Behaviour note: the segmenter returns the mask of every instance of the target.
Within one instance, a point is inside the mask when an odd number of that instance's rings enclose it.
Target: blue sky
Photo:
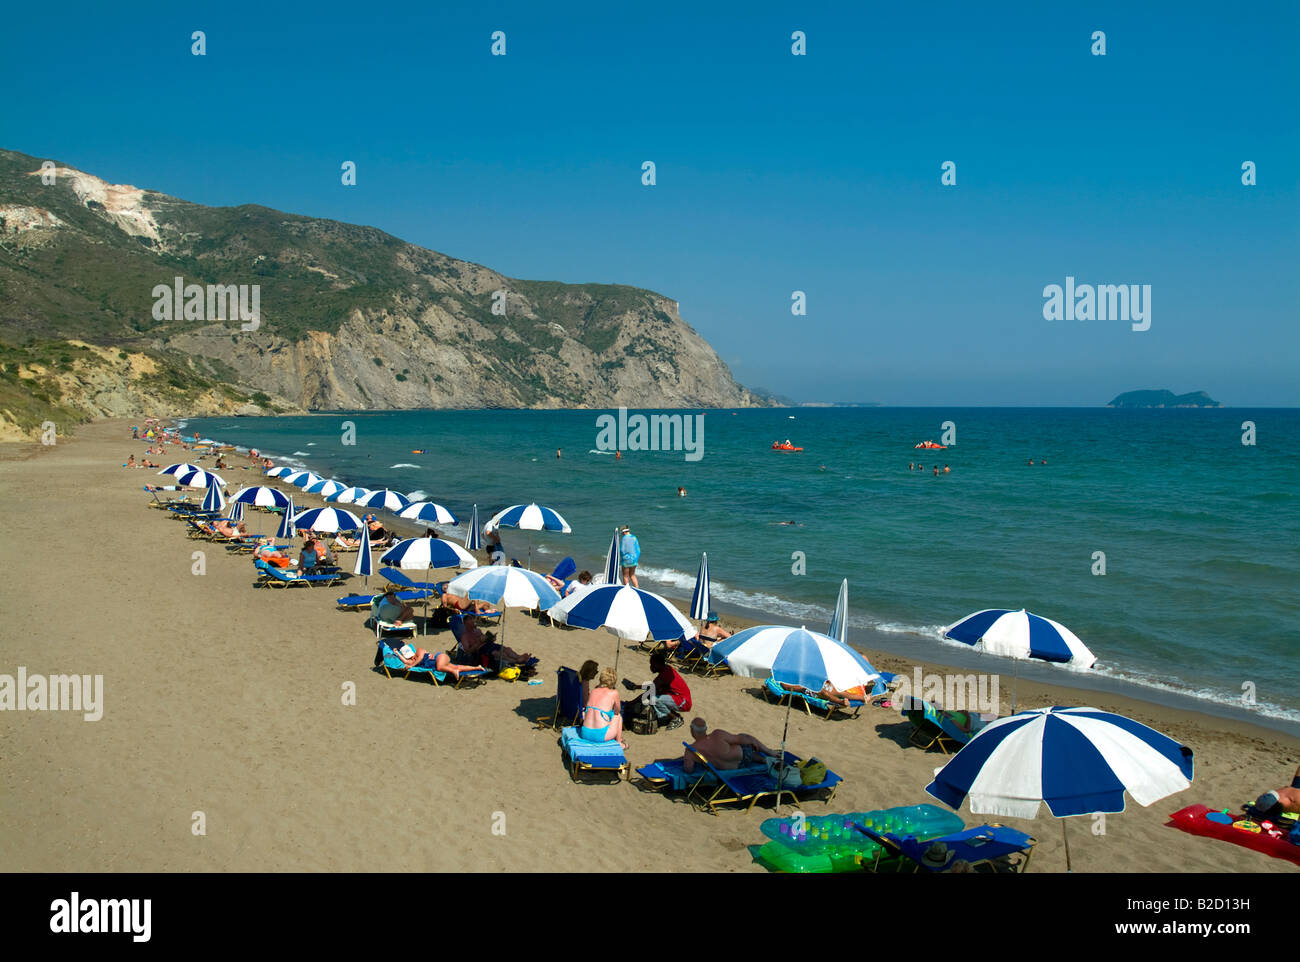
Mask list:
[[[302,6],[255,4],[20,5],[10,10],[1,146],[69,163],[103,177],[214,205],[249,203],[379,227],[407,240],[523,278],[636,284],[671,296],[742,381],[804,400],[879,401],[892,404],[1098,404],[1129,388],[1203,389],[1230,405],[1300,405],[1300,57],[1300,4],[906,4],[877,9],[847,4],[466,4],[451,10],[321,2]],[[1069,275],[1080,283],[1152,285],[1151,330],[1133,333],[1123,321],[1044,321],[1042,288]],[[791,316],[791,291],[807,292],[808,316]],[[340,185],[342,161],[357,162],[358,186]],[[207,56],[190,55],[191,31],[206,31]],[[492,31],[506,32],[507,56],[490,56]],[[807,56],[791,56],[792,31],[807,33]],[[941,163],[957,163],[957,186],[940,185]],[[1106,56],[1090,55],[1093,30],[1106,31]],[[1241,163],[1256,162],[1258,185],[1241,185]],[[657,185],[641,185],[644,160],[657,164]]]

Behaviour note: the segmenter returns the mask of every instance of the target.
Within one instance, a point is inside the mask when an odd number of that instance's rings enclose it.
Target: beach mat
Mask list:
[[[1244,815],[1231,815],[1231,823],[1211,820],[1206,816],[1220,813],[1203,805],[1193,805],[1174,813],[1166,824],[1194,835],[1218,839],[1255,850],[1274,857],[1289,860],[1300,866],[1300,846],[1291,842],[1286,834],[1280,830],[1278,835],[1271,835],[1264,831],[1255,832],[1236,827],[1242,823],[1255,824]]]

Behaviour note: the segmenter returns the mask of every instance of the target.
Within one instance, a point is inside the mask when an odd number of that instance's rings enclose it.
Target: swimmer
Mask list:
[[[938,467],[937,465],[933,467],[933,475],[934,477],[938,477],[940,472]]]
[[[686,497],[686,488],[679,486],[677,490],[678,497]]]
[[[913,471],[915,467],[914,463],[909,462],[909,471]]]
[[[950,473],[950,467],[947,465],[945,465],[943,471],[944,474]]]
[[[562,450],[561,448],[557,448],[557,450],[556,455],[557,459],[562,459]]]
[[[616,460],[621,460],[621,450],[616,450]]]

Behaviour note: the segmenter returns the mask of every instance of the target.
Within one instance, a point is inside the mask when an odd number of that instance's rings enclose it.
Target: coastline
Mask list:
[[[388,679],[369,671],[374,640],[361,615],[335,611],[332,599],[354,588],[254,592],[249,562],[185,537],[178,524],[147,508],[140,485],[157,480],[152,472],[120,468],[127,421],[96,421],[55,446],[9,445],[0,454],[0,477],[9,496],[0,510],[9,537],[0,550],[10,576],[1,594],[11,618],[54,604],[54,628],[17,632],[6,647],[6,671],[103,673],[105,717],[92,723],[66,712],[0,717],[5,745],[0,766],[10,790],[0,800],[0,835],[14,871],[289,870],[584,871],[592,842],[610,841],[610,868],[645,871],[647,852],[669,850],[671,862],[653,870],[757,871],[744,847],[763,841],[758,827],[771,808],[713,818],[632,785],[590,786],[570,783],[552,733],[534,725],[554,704],[554,668],[590,657],[609,662],[618,646],[607,633],[544,628],[516,611],[507,615],[508,643],[541,656],[540,686],[496,682],[468,692]],[[1128,715],[1194,748],[1197,776],[1189,791],[1108,818],[1106,835],[1090,834],[1086,818],[1070,828],[1075,871],[1289,871],[1290,863],[1164,827],[1168,814],[1193,803],[1230,808],[1288,780],[1300,757],[1300,741],[1261,725],[1092,691],[1086,703]],[[944,757],[906,745],[907,724],[893,711],[868,707],[858,719],[832,721],[791,713],[789,746],[802,755],[817,754],[846,779],[832,805],[806,805],[809,815],[931,802],[922,789]],[[756,696],[750,679],[688,677],[698,712],[715,725],[779,740],[786,713]],[[1064,871],[1060,825],[1042,813],[1037,820],[1006,820],[1040,839],[1029,871]],[[1022,675],[1016,683],[1018,708],[1081,703],[1066,679],[1048,685]],[[632,766],[680,753],[681,730],[629,738]],[[639,681],[647,673],[645,654],[625,645],[618,651],[620,674]],[[912,661],[868,648],[874,664],[885,671],[911,670]],[[192,574],[193,551],[207,549],[203,579]],[[83,563],[87,537],[107,559]],[[43,563],[32,565],[26,545],[40,542]],[[357,704],[342,705],[340,690],[353,683]],[[497,812],[506,816],[505,837],[490,830]],[[206,835],[191,831],[196,811],[206,818]],[[926,671],[945,671],[945,662],[918,661]]]

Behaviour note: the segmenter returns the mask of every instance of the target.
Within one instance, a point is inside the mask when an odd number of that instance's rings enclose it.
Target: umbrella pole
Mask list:
[[[1061,820],[1065,852],[1067,865],[1067,873],[1072,872],[1068,835],[1066,828],[1066,819],[1062,818]]]
[[[1018,675],[1018,658],[1013,657],[1013,688],[1012,711],[1013,716],[1016,712],[1016,691]]]
[[[780,762],[778,771],[777,808],[779,809],[782,795],[785,770],[785,765],[786,743],[788,735],[788,728],[792,702],[792,697],[787,700],[787,709],[781,742],[780,757]]]

